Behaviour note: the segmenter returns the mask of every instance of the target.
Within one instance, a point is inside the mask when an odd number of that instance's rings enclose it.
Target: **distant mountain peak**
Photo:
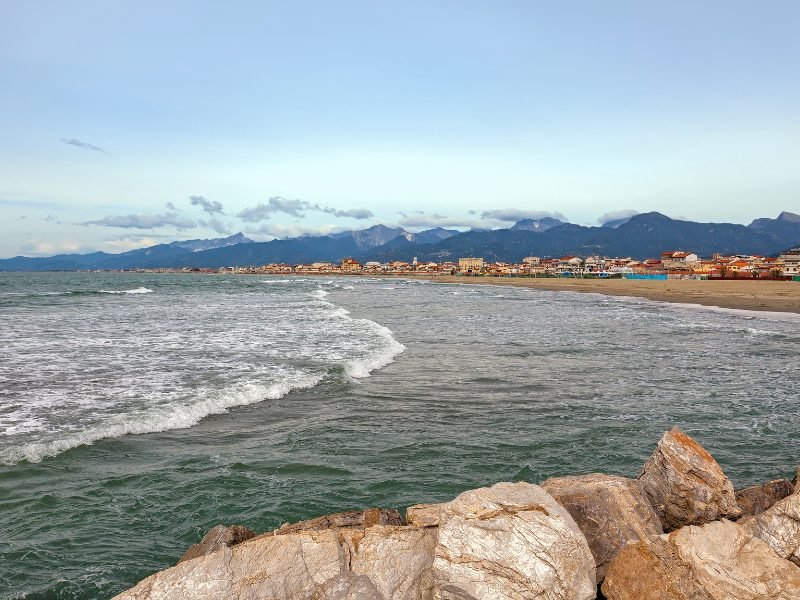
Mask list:
[[[201,239],[178,241],[168,244],[169,246],[187,249],[193,252],[197,252],[240,244],[247,243],[253,243],[254,241],[246,237],[243,233],[239,232],[230,236],[223,238],[205,239]]]
[[[800,225],[800,215],[786,211],[782,211],[776,219],[765,218],[761,218],[753,220],[748,227],[755,229],[768,229],[776,227],[780,227]]]
[[[543,232],[554,227],[566,224],[566,222],[556,218],[548,217],[544,217],[539,219],[523,219],[516,222],[510,229],[515,231],[522,230],[526,231]]]
[[[782,211],[776,220],[785,222],[796,223],[800,223],[800,215],[786,211]]]

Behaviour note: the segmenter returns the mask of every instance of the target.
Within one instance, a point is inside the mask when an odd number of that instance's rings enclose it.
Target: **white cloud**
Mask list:
[[[340,226],[324,225],[315,227],[296,224],[285,225],[281,224],[266,223],[256,227],[247,228],[244,232],[247,236],[258,241],[267,241],[275,239],[285,239],[308,235],[309,236],[323,236],[348,230],[349,228]]]
[[[552,218],[567,221],[567,219],[562,213],[555,211],[545,211],[529,210],[510,208],[504,209],[497,209],[482,211],[481,217],[490,219],[494,219],[505,222],[515,222],[526,219],[539,220],[545,218]]]
[[[597,222],[602,225],[609,222],[632,217],[638,214],[640,214],[639,211],[632,209],[625,209],[621,210],[610,211],[605,213],[598,218]]]
[[[401,219],[398,224],[403,227],[410,228],[432,228],[439,227],[462,228],[487,228],[486,221],[465,217],[450,217],[443,215],[434,213],[432,214],[418,214],[408,215]]]
[[[89,251],[82,242],[73,240],[47,241],[36,239],[24,244],[20,248],[20,254],[26,256],[49,256],[68,253],[80,253]]]
[[[206,227],[213,230],[218,233],[227,235],[231,233],[230,227],[215,217],[205,220],[199,220],[198,222],[200,226]]]
[[[223,214],[223,205],[218,201],[211,200],[201,196],[190,196],[190,203],[194,206],[199,206],[206,212],[211,215],[218,214]]]
[[[151,229],[169,227],[173,227],[178,230],[190,229],[196,227],[197,223],[191,219],[172,212],[159,215],[153,214],[136,214],[113,216],[109,216],[102,219],[80,223],[85,226],[90,226],[92,225],[110,227],[130,229]]]
[[[253,223],[269,219],[274,213],[283,213],[296,218],[304,218],[306,212],[318,212],[341,218],[351,218],[361,220],[373,217],[372,211],[363,208],[349,209],[344,210],[320,205],[297,199],[288,199],[275,196],[269,198],[267,203],[260,203],[253,207],[247,208],[239,212],[237,216],[244,221]]]

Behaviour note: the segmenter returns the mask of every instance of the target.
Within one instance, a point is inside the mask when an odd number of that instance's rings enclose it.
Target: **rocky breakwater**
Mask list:
[[[540,484],[504,483],[465,492],[447,503],[410,506],[404,518],[393,509],[373,509],[329,515],[258,535],[240,526],[215,528],[187,552],[177,565],[153,575],[116,597],[120,600],[192,599],[423,600],[537,599],[688,600],[800,599],[800,485],[784,479],[736,491],[712,456],[698,443],[676,428],[665,433],[637,479],[595,474],[553,478]]]

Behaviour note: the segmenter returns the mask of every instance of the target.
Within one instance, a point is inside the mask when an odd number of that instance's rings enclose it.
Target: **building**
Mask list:
[[[780,255],[779,259],[783,262],[783,270],[782,272],[784,276],[800,276],[800,248],[793,248],[785,254]]]
[[[458,267],[460,272],[478,272],[482,270],[484,266],[484,259],[475,257],[468,257],[464,258],[459,258],[458,263]]]
[[[361,264],[354,259],[350,258],[344,258],[341,262],[341,272],[357,272],[361,270]]]

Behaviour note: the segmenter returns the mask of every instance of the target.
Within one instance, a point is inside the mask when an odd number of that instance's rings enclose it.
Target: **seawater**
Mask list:
[[[108,598],[175,560],[216,523],[242,523],[257,531],[330,512],[377,505],[402,508],[416,502],[447,500],[466,489],[505,480],[540,481],[550,476],[597,471],[635,477],[663,431],[677,423],[709,448],[738,487],[790,474],[800,458],[800,377],[800,319],[795,315],[723,311],[585,294],[384,279],[143,274],[0,274],[0,598]]]

